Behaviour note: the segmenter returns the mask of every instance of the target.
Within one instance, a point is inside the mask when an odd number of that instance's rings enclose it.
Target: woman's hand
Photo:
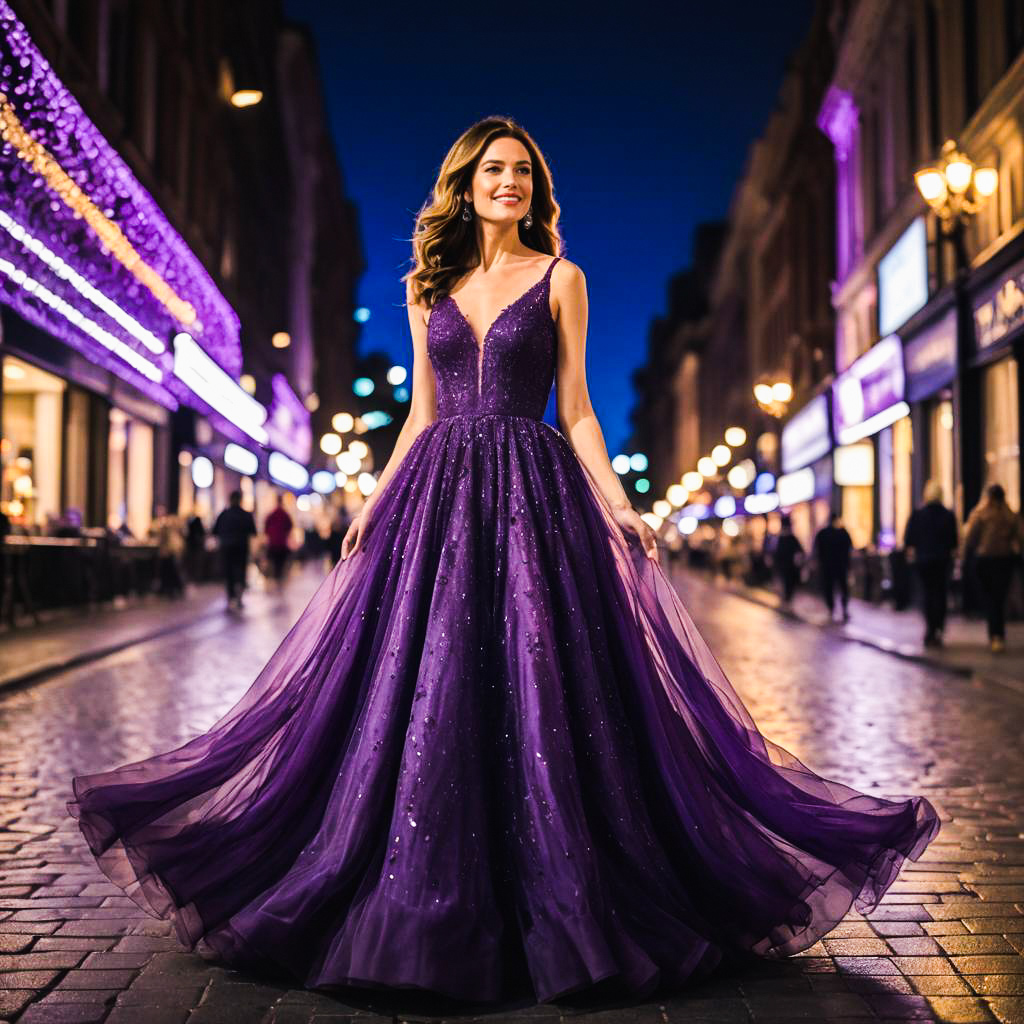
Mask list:
[[[657,563],[659,559],[657,538],[653,530],[632,506],[621,508],[613,508],[613,514],[617,522],[621,527],[630,529],[639,535],[642,544],[648,557]]]
[[[342,561],[359,550],[366,533],[370,516],[370,509],[365,506],[353,519],[342,542],[341,553]]]

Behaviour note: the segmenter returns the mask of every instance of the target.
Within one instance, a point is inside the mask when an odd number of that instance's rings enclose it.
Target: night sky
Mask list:
[[[590,311],[586,361],[590,393],[613,457],[628,436],[632,368],[644,361],[648,324],[664,308],[667,279],[690,262],[695,224],[725,215],[752,141],[761,133],[774,106],[788,59],[810,25],[813,0],[636,3],[615,5],[566,3],[408,4],[285,0],[287,16],[310,26],[316,40],[333,132],[348,191],[358,206],[368,269],[359,286],[359,300],[373,311],[361,342],[362,351],[379,348],[411,367],[412,349],[400,277],[408,267],[413,216],[429,192],[442,159],[457,135],[477,118],[494,114],[512,115],[534,136],[551,166],[568,258],[587,276]]]

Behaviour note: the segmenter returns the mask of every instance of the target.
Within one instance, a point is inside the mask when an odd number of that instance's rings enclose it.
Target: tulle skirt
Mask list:
[[[202,940],[237,967],[281,971],[301,986],[418,989],[472,1001],[550,1000],[603,983],[639,997],[704,976],[729,953],[782,957],[810,947],[850,910],[873,910],[907,858],[917,859],[940,829],[935,809],[921,796],[886,800],[821,777],[759,732],[659,565],[647,558],[635,533],[623,529],[561,432],[530,417],[485,414],[440,418],[419,434],[377,500],[362,548],[332,570],[249,690],[211,729],[178,749],[106,772],[76,777],[70,808],[103,872],[150,914],[169,920],[189,948]]]

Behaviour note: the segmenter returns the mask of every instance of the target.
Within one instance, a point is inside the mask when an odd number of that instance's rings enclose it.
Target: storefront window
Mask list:
[[[152,426],[112,407],[109,415],[107,501],[108,525],[112,530],[121,530],[140,540],[147,536],[152,517],[154,462]]]
[[[1017,361],[1012,357],[1007,357],[985,368],[983,373],[984,453],[986,472],[985,484],[1000,483],[1005,488],[1007,500],[1013,509],[1020,509],[1020,445],[1018,415],[1019,406]]]
[[[953,409],[952,400],[942,399],[932,405],[929,412],[930,450],[929,479],[936,480],[942,485],[945,504],[949,505],[954,499],[954,450]]]
[[[842,489],[842,520],[850,535],[854,547],[860,549],[868,547],[871,543],[873,530],[873,488],[869,486],[849,486]]]
[[[892,425],[893,488],[896,537],[901,537],[913,508],[912,472],[913,434],[910,417],[905,417]]]
[[[15,524],[27,529],[43,528],[61,516],[62,411],[65,382],[59,378],[13,357],[3,359],[3,414],[0,444],[0,507]]]
[[[875,454],[874,445],[869,439],[837,448],[833,454],[835,483],[842,489],[841,515],[855,547],[864,549],[872,543],[874,532],[874,516]]]

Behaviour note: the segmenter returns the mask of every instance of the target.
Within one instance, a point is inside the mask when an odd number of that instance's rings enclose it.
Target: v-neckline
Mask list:
[[[469,331],[481,357],[488,337],[500,320],[513,308],[546,280],[549,272],[559,257],[556,256],[552,259],[541,278],[515,299],[504,307],[495,317],[484,333],[482,340],[478,339],[474,328],[460,307],[453,295],[449,293],[446,297],[452,304],[456,312]]]

